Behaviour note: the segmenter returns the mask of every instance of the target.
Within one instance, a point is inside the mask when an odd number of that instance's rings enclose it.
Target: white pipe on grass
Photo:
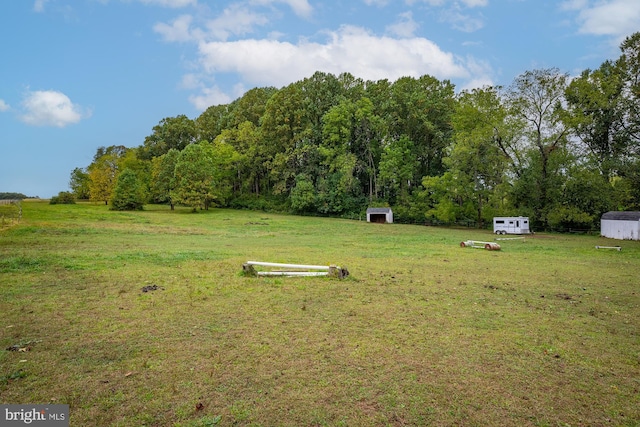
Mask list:
[[[330,270],[330,266],[306,265],[293,264],[273,263],[267,262],[247,261],[247,264],[252,265],[270,267],[288,268],[305,269]],[[335,267],[338,268],[340,267]]]

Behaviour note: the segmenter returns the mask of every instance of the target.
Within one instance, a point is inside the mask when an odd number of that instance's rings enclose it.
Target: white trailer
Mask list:
[[[529,221],[529,217],[493,217],[493,232],[496,234],[530,234]]]

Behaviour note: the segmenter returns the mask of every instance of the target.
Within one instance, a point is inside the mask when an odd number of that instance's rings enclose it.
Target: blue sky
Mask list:
[[[344,71],[370,81],[428,74],[452,81],[459,90],[490,84],[508,86],[516,76],[528,70],[555,67],[572,75],[619,56],[619,42],[640,28],[640,0],[305,0],[11,0],[0,6],[0,190],[47,198],[67,190],[70,173],[76,167],[88,167],[98,147],[111,145],[140,146],[160,119],[184,114],[194,119],[210,105],[229,103],[253,87],[273,86],[280,87],[312,75],[316,70],[338,74]]]

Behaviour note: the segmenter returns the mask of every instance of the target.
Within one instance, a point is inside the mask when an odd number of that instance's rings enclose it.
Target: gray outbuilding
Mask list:
[[[601,220],[601,236],[621,240],[640,240],[640,211],[611,211],[602,215]]]
[[[368,208],[366,214],[367,212],[367,222],[382,223],[393,223],[393,211],[389,208]]]

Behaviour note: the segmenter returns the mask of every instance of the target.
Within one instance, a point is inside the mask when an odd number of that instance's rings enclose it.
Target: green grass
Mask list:
[[[397,225],[381,225],[337,219],[285,216],[270,213],[213,209],[192,214],[187,210],[148,205],[142,213],[114,212],[99,204],[49,205],[44,202],[24,202],[22,222],[0,231],[0,403],[69,403],[72,426],[353,426],[420,425],[525,426],[639,426],[640,418],[640,242],[614,241],[598,237],[537,234],[523,241],[501,241],[502,250],[495,252],[459,247],[461,240],[494,240],[488,231]],[[351,276],[343,281],[323,278],[250,278],[240,274],[246,260],[327,265],[336,264],[349,269]],[[622,245],[622,251],[595,250],[595,245]],[[28,351],[4,350],[28,342]],[[148,285],[158,285],[158,291],[141,292]]]

